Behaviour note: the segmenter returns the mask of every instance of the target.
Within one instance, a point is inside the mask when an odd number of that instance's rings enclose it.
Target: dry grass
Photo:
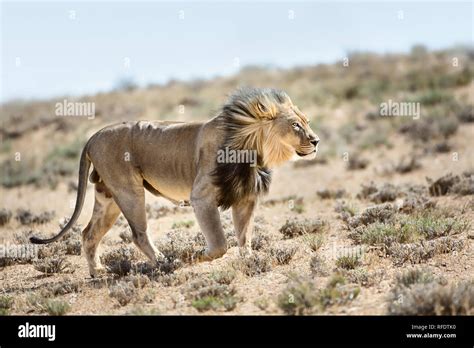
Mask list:
[[[283,311],[286,315],[304,315],[317,313],[328,307],[338,305],[344,305],[356,298],[360,292],[359,288],[345,284],[345,279],[337,275],[330,280],[325,288],[317,290],[312,280],[293,277],[285,290],[280,295],[277,300],[277,304]]]
[[[280,228],[280,232],[282,233],[285,238],[292,238],[298,236],[315,233],[320,233],[325,231],[328,226],[327,222],[320,219],[306,219],[292,218],[294,219],[287,220],[284,225]]]
[[[441,285],[434,282],[418,282],[407,287],[400,287],[394,293],[394,299],[389,303],[388,313],[392,315],[472,315],[474,312],[474,284],[471,282],[463,282],[456,285],[452,284],[447,286]]]
[[[219,283],[210,279],[201,279],[190,283],[187,288],[187,297],[191,302],[191,306],[195,308],[199,312],[203,312],[211,310],[216,311],[224,310],[225,311],[230,311],[234,309],[240,300],[236,295],[235,288],[227,284]]]
[[[252,277],[259,275],[263,273],[271,271],[272,267],[272,258],[268,254],[259,252],[255,252],[248,256],[242,257],[238,260],[232,263],[234,269],[241,272],[247,276]]]
[[[45,274],[64,273],[73,273],[74,271],[72,265],[65,257],[61,256],[53,256],[51,257],[44,258],[35,262],[34,265],[35,270],[39,271]]]
[[[0,209],[1,245],[28,245],[30,235],[51,236],[59,231],[55,220],[72,213],[67,201],[76,196],[78,156],[89,135],[108,124],[139,119],[175,119],[190,121],[208,119],[237,85],[270,86],[285,89],[293,100],[311,119],[313,128],[321,139],[320,150],[315,160],[298,162],[276,168],[271,190],[258,207],[251,256],[240,256],[230,211],[221,212],[223,229],[228,243],[227,254],[211,262],[194,262],[207,245],[190,207],[177,207],[147,195],[146,209],[150,236],[167,259],[153,266],[134,245],[127,221],[121,216],[101,245],[103,263],[110,274],[90,280],[85,257],[81,255],[81,225],[77,225],[56,243],[39,246],[37,257],[0,257],[0,313],[5,314],[184,314],[363,314],[386,314],[386,304],[391,308],[390,313],[409,313],[472,314],[469,291],[459,284],[469,282],[472,269],[473,232],[470,223],[474,218],[471,136],[473,129],[470,95],[474,66],[472,51],[448,50],[435,53],[380,56],[368,53],[350,55],[351,69],[343,68],[340,63],[286,70],[244,69],[236,76],[191,83],[175,82],[164,86],[130,89],[81,98],[96,103],[98,117],[90,122],[50,116],[52,101],[13,103],[2,107],[2,142],[0,146],[1,194],[6,203]],[[380,103],[389,100],[422,102],[422,117],[417,120],[407,117],[380,117]],[[93,190],[89,187],[80,223],[85,227],[93,207]],[[337,257],[354,245],[364,249],[364,258]],[[389,290],[391,283],[407,301],[400,304]],[[451,69],[446,63],[453,56],[459,57],[460,69]],[[420,270],[401,271],[413,264],[419,265]],[[16,151],[22,152],[22,161],[12,160]],[[186,105],[184,115],[178,112],[178,105]],[[296,274],[285,284],[289,271]]]

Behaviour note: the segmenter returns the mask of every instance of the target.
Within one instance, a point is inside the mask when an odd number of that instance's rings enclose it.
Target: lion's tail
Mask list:
[[[47,244],[55,241],[62,237],[76,222],[81,212],[84,202],[86,193],[87,179],[91,163],[87,155],[88,143],[84,148],[81,155],[80,162],[78,184],[78,191],[75,208],[72,216],[68,222],[62,230],[55,236],[51,238],[47,239],[42,239],[35,237],[30,237],[30,242],[36,244]]]

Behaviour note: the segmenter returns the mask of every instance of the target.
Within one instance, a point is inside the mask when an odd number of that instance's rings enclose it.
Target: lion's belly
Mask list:
[[[159,122],[139,122],[136,127],[133,139],[134,145],[136,165],[140,168],[143,178],[151,187],[146,188],[151,192],[160,195],[173,201],[178,201],[189,200],[193,183],[196,175],[195,158],[197,138],[202,123],[178,124],[165,125]]]
[[[183,201],[189,201],[191,193],[191,186],[178,182],[174,181],[170,181],[165,179],[160,180],[145,178],[148,184],[151,185],[152,189],[148,188],[150,192],[161,195],[165,198],[169,199],[176,202]]]

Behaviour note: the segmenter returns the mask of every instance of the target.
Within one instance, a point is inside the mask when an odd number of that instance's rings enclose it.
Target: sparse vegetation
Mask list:
[[[2,104],[0,159],[3,205],[0,209],[0,245],[15,251],[27,246],[36,248],[31,255],[0,254],[0,315],[126,314],[130,315],[167,314],[279,314],[300,315],[323,314],[377,314],[412,315],[473,315],[470,257],[474,233],[470,222],[474,211],[474,180],[470,145],[474,118],[470,92],[474,73],[474,52],[469,48],[458,48],[434,52],[418,45],[408,54],[350,53],[350,70],[342,66],[341,62],[289,69],[244,68],[235,76],[192,82],[176,81],[160,86],[120,88],[114,92],[81,98],[96,103],[98,117],[88,123],[67,117],[51,117],[51,101],[25,101]],[[91,279],[82,253],[82,226],[77,224],[59,240],[51,244],[32,246],[30,236],[50,237],[57,232],[56,219],[71,215],[70,201],[77,193],[78,158],[87,136],[108,124],[141,119],[200,120],[215,113],[225,95],[241,84],[273,86],[284,89],[310,118],[312,127],[321,140],[316,158],[279,167],[274,170],[271,190],[257,207],[252,242],[253,255],[240,256],[231,210],[219,211],[228,249],[224,256],[210,262],[195,262],[205,251],[206,241],[190,206],[174,205],[147,195],[146,209],[149,235],[166,258],[153,265],[134,244],[128,221],[121,215],[101,244],[101,261],[109,274]],[[421,102],[420,117],[382,117],[381,105],[389,100],[401,102]],[[363,259],[344,252],[351,247],[363,251]],[[85,222],[91,207],[87,201],[81,219]],[[448,63],[454,57],[459,58],[459,66],[453,69]],[[293,271],[287,285],[283,278]],[[180,105],[186,106],[184,114],[180,112]]]
[[[137,287],[131,282],[124,281],[120,281],[113,285],[109,289],[109,297],[116,299],[121,306],[124,306],[131,302],[133,299],[137,298]]]
[[[201,280],[196,280],[189,285],[187,291],[187,296],[191,301],[191,305],[200,312],[203,312],[211,310],[217,311],[221,310],[230,311],[234,309],[240,300],[236,295],[235,288],[226,284],[220,284],[208,279]]]
[[[8,315],[11,308],[12,308],[14,301],[12,297],[5,295],[0,295],[0,316],[4,315]]]
[[[400,214],[392,215],[390,219],[383,222],[378,222],[372,223],[364,227],[359,227],[353,230],[351,237],[356,241],[364,244],[373,245],[381,244],[390,245],[393,243],[411,243],[423,240],[427,240],[461,233],[469,227],[469,223],[462,219],[457,219],[443,216],[435,211],[427,211],[412,215],[402,215]]]
[[[271,257],[264,253],[255,252],[249,256],[243,257],[233,263],[233,267],[237,270],[242,272],[247,276],[251,277],[270,271],[272,267]]]
[[[336,266],[343,269],[350,270],[354,269],[360,265],[361,264],[360,257],[357,255],[347,255],[339,257],[336,261]]]
[[[45,212],[43,212],[39,214],[35,214],[30,211],[31,210],[24,209],[20,209],[17,213],[16,218],[22,225],[41,224],[42,224],[46,223],[50,221],[54,218],[55,214],[53,211]]]
[[[53,256],[40,259],[34,263],[34,267],[36,270],[48,275],[56,273],[70,273],[75,272],[70,262],[63,256]]]
[[[293,237],[307,234],[324,232],[328,228],[327,222],[320,219],[303,219],[293,218],[295,219],[287,220],[286,223],[280,228],[280,232],[281,232],[285,238],[293,238]]]
[[[310,263],[310,269],[313,275],[320,276],[328,276],[329,274],[329,270],[326,262],[320,256],[316,255],[311,258]]]
[[[137,261],[138,259],[138,255],[136,250],[134,247],[126,246],[122,246],[119,248],[111,251],[102,255],[101,260],[105,267],[106,267],[107,271],[118,276],[124,276],[130,273],[132,269],[132,262]]]
[[[332,190],[328,189],[321,189],[316,192],[319,197],[323,199],[337,199],[345,197],[347,194],[347,192],[343,189]]]
[[[277,264],[281,265],[288,264],[291,260],[295,254],[297,250],[297,247],[293,245],[291,246],[286,245],[286,246],[275,247],[271,249],[270,250],[270,255],[273,257]]]
[[[49,299],[45,302],[44,306],[45,310],[49,315],[56,316],[62,316],[68,313],[71,309],[71,307],[68,302],[61,300]]]
[[[313,314],[315,305],[317,304],[318,298],[316,289],[312,281],[296,278],[291,280],[291,282],[285,290],[280,295],[277,301],[278,305],[286,315],[298,315]]]
[[[7,224],[10,222],[12,216],[12,212],[4,208],[3,208],[1,209],[0,210],[0,226],[6,225]]]
[[[195,225],[193,220],[183,220],[185,221],[180,221],[173,223],[172,227],[170,228],[174,229],[185,228],[190,228]]]
[[[326,287],[317,291],[314,284],[311,280],[292,277],[288,286],[280,295],[277,300],[278,306],[283,310],[285,314],[292,315],[304,315],[316,313],[330,306],[346,304],[356,298],[360,292],[360,288],[349,285],[345,285],[345,279],[338,275],[334,276],[336,277],[331,278]]]
[[[324,237],[321,235],[308,234],[303,236],[303,239],[306,245],[314,252],[318,251],[321,246],[323,245],[324,241]]]
[[[458,284],[445,285],[441,285],[431,281],[410,283],[408,286],[398,286],[394,291],[392,300],[389,305],[388,312],[392,315],[472,315],[474,312],[474,287],[472,282],[462,282]]]

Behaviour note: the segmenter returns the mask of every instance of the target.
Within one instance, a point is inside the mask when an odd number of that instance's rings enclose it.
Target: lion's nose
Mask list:
[[[317,146],[319,142],[319,139],[315,138],[317,139],[310,140],[310,142],[313,146]]]

